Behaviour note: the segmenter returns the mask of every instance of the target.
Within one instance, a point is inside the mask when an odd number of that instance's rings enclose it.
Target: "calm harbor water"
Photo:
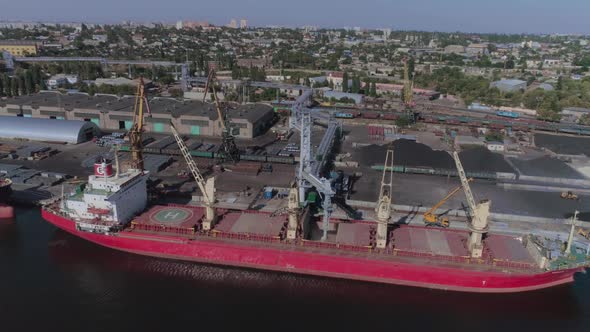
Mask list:
[[[118,252],[85,242],[56,229],[43,221],[37,208],[20,208],[14,221],[0,221],[0,320],[3,331],[173,331],[178,329],[195,331],[224,330],[273,330],[302,331],[322,329],[328,330],[361,331],[376,329],[391,331],[398,329],[460,331],[464,330],[519,331],[534,329],[538,331],[587,331],[590,324],[590,278],[589,274],[577,276],[575,285],[531,293],[483,295],[448,292],[228,268],[157,259]]]

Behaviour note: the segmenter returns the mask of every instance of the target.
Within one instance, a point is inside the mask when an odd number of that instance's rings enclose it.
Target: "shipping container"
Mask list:
[[[243,154],[245,155],[241,155],[240,158],[242,160],[257,161],[266,162],[266,156],[264,155],[259,155],[247,154]]]
[[[370,119],[378,119],[380,116],[380,114],[376,112],[363,112],[362,115],[363,118]]]
[[[294,164],[294,157],[285,157],[271,156],[267,156],[267,162],[277,163],[286,164]]]
[[[213,152],[209,151],[204,151],[194,150],[189,153],[193,156],[198,157],[209,158],[213,158]]]
[[[349,112],[337,112],[336,114],[335,112],[335,117],[338,118],[353,118],[355,117],[353,113]]]
[[[498,111],[497,110],[496,115],[503,117],[515,118],[519,118],[520,114],[516,112],[506,111]]]

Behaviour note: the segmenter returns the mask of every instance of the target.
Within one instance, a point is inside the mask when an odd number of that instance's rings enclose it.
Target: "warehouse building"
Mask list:
[[[91,96],[81,93],[68,94],[64,95],[56,92],[46,92],[29,96],[22,96],[0,100],[0,116],[26,117],[42,119],[74,120],[92,122],[102,129],[108,131],[129,130],[133,122],[133,113],[135,100],[134,96],[119,97],[111,95],[99,95]],[[197,100],[179,101],[175,99],[157,97],[150,100],[149,107],[151,114],[145,108],[145,132],[166,133],[171,133],[170,122],[174,124],[181,134],[200,136],[222,136],[222,125],[214,106]],[[240,138],[250,139],[263,134],[272,126],[274,119],[273,107],[262,104],[246,104],[230,109],[228,113],[235,135]]]
[[[74,144],[85,142],[100,134],[99,128],[93,123],[84,121],[66,120],[61,121],[49,119],[17,117],[13,116],[0,116],[0,137],[6,139],[20,139],[38,141],[56,142]]]

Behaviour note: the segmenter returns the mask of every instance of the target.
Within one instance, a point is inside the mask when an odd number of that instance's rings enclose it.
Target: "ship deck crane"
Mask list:
[[[470,188],[469,183],[457,152],[453,150],[453,156],[456,166],[468,204],[470,212],[471,220],[469,224],[470,235],[468,243],[468,248],[472,258],[481,258],[483,254],[483,245],[482,241],[484,234],[486,234],[489,228],[488,224],[491,202],[488,200],[483,200],[479,203],[476,204],[472,192]]]
[[[431,209],[424,213],[423,218],[424,223],[428,226],[437,226],[441,227],[446,228],[450,226],[449,218],[447,217],[440,216],[435,213],[437,209],[441,207],[446,202],[459,191],[463,188],[462,184],[451,191],[441,200],[431,208]],[[474,179],[470,178],[467,182],[471,182]]]
[[[144,169],[143,150],[144,113],[143,110],[144,102],[150,113],[145,94],[145,88],[143,78],[140,78],[135,98],[134,107],[133,123],[131,128],[129,131],[129,135],[131,155],[131,164],[132,168],[142,170]]]
[[[182,154],[203,196],[206,212],[205,219],[203,222],[203,230],[211,230],[216,220],[216,212],[214,207],[215,199],[214,177],[205,180],[193,159],[186,145],[171,122],[170,127]]]
[[[231,122],[227,113],[227,109],[224,110],[218,98],[215,85],[215,71],[211,69],[207,78],[203,100],[204,103],[208,92],[211,88],[211,93],[214,100],[214,103],[221,126],[222,132],[222,143],[220,149],[222,160],[230,160],[231,162],[235,162],[239,161],[240,153],[238,148],[235,142],[235,138],[233,134],[233,129],[231,126]]]
[[[377,248],[382,249],[386,248],[387,242],[387,237],[388,223],[391,216],[392,193],[393,189],[393,166],[394,150],[387,150],[382,178],[378,203],[375,209],[377,222],[377,239],[376,244]],[[386,176],[388,172],[390,176]]]

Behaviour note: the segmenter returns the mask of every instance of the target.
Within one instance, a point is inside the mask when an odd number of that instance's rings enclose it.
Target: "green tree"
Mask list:
[[[370,96],[371,81],[367,78],[364,85],[364,94],[368,96],[369,94]]]
[[[590,115],[586,113],[581,116],[579,120],[579,123],[583,125],[590,125]]]
[[[395,120],[395,124],[399,127],[405,127],[410,125],[411,123],[410,119],[406,116],[402,116]]]
[[[17,75],[17,83],[18,93],[19,95],[23,95],[26,94],[24,74],[22,72]]]
[[[5,96],[11,96],[11,87],[10,83],[11,81],[8,75],[6,74],[2,74],[1,78],[3,89],[2,94]]]
[[[500,132],[496,131],[490,131],[485,137],[486,141],[490,142],[493,141],[499,142],[503,142],[504,138],[502,134]]]
[[[377,97],[377,95],[376,82],[372,82],[371,84],[370,91],[370,96],[373,97]]]
[[[342,90],[343,92],[347,92],[349,91],[348,82],[349,79],[348,74],[347,72],[344,72],[343,77],[342,86]]]
[[[33,77],[31,70],[25,70],[24,76],[25,84],[25,90],[26,94],[31,94],[35,92],[34,86],[34,82]]]
[[[561,109],[558,97],[556,93],[547,93],[543,100],[539,106],[538,111],[538,116],[542,119],[553,121],[556,121],[560,119],[560,115]]]
[[[563,77],[561,76],[559,76],[556,86],[556,90],[559,91],[561,91],[563,88]]]
[[[18,81],[17,77],[13,76],[11,79],[10,84],[10,96],[18,96],[19,94],[18,85]]]
[[[354,93],[359,93],[360,89],[360,79],[358,77],[354,76],[352,79],[352,86],[351,91]]]
[[[173,89],[169,90],[171,97],[176,98],[182,98],[183,96],[183,91],[180,89]]]
[[[47,86],[46,85],[45,80],[41,79],[39,83],[39,89],[42,90],[47,90]]]
[[[415,60],[413,57],[410,57],[409,61],[408,59],[408,71],[410,80],[414,78],[415,64]]]
[[[539,88],[534,90],[526,92],[523,97],[523,103],[526,108],[533,109],[538,109],[539,106],[543,100],[545,95],[545,91]]]

